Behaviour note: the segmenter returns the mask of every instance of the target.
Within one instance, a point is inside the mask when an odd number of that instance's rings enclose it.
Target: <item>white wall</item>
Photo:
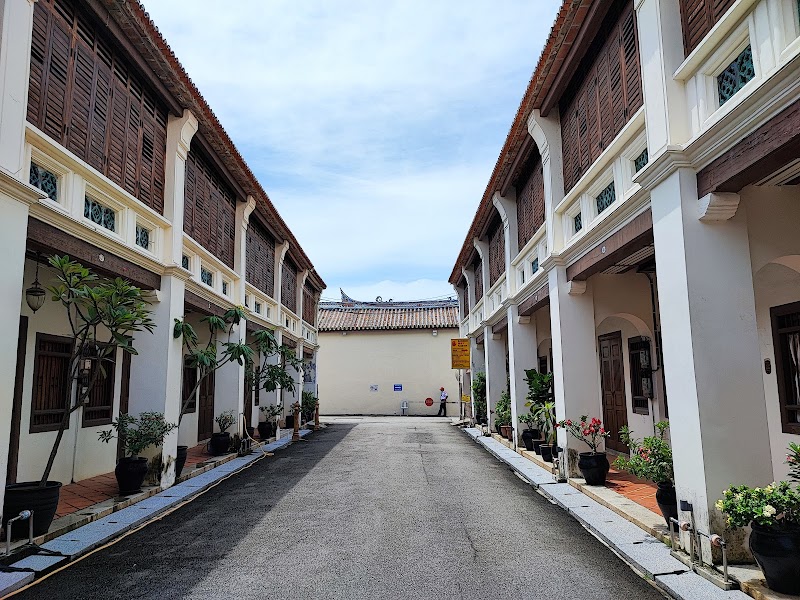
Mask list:
[[[370,414],[391,415],[400,414],[401,401],[408,400],[410,415],[435,415],[439,407],[439,387],[444,386],[449,396],[447,416],[459,415],[458,385],[450,361],[450,339],[458,337],[458,329],[438,329],[435,337],[430,330],[362,331],[354,332],[321,332],[319,336],[320,350],[317,360],[317,373],[319,384],[320,410],[322,414]],[[424,401],[429,396],[434,402],[431,407],[425,406]],[[402,384],[402,392],[394,392],[394,384]],[[370,385],[378,385],[378,391],[370,391]]]

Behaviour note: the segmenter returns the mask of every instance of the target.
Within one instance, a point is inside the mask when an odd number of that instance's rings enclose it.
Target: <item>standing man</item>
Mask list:
[[[446,403],[448,396],[446,392],[444,387],[440,387],[441,394],[440,395],[440,406],[438,411],[437,416],[446,416]]]

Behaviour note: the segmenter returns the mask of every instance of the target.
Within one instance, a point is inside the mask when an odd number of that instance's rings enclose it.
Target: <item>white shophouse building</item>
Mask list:
[[[41,286],[51,285],[52,273],[45,261],[53,253],[66,254],[105,276],[120,276],[149,291],[156,330],[136,336],[137,357],[119,352],[106,380],[86,405],[73,414],[50,477],[65,484],[114,470],[117,450],[98,441],[98,433],[122,412],[160,411],[170,423],[178,421],[182,383],[196,374],[184,372],[181,340],[172,336],[174,318],[185,317],[204,335],[198,319],[243,305],[248,319],[233,332],[236,341],[266,327],[309,362],[316,360],[316,304],[325,284],[152,21],[137,0],[1,0],[0,5],[0,234],[3,252],[3,287],[0,309],[10,326],[0,352],[0,507],[6,483],[40,479],[73,382],[64,375],[71,346],[63,307],[49,301],[35,313],[26,305],[25,290],[33,284],[38,261]],[[162,446],[165,463],[172,464],[178,444],[192,446],[212,436],[215,416],[229,409],[254,425],[259,421],[255,402],[293,402],[299,393],[245,394],[244,367],[231,362],[201,387],[193,409]],[[175,480],[172,465],[160,482],[167,487]]]
[[[800,438],[800,235],[800,21],[797,0],[588,0],[563,3],[450,276],[462,306],[461,333],[472,340],[473,372],[486,371],[490,407],[496,403],[509,375],[516,431],[525,396],[524,369],[535,367],[553,371],[558,418],[598,415],[613,432],[626,423],[639,437],[652,433],[654,421],[670,418],[678,499],[690,502],[699,530],[723,533],[724,522],[713,503],[730,484],[764,485],[786,477],[785,447]],[[587,449],[560,431],[559,444],[575,452]],[[608,450],[626,451],[616,435],[607,441]]]

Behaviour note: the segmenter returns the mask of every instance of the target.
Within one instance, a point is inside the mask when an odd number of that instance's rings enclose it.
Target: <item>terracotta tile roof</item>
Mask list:
[[[458,311],[458,301],[450,299],[444,300],[405,302],[361,302],[351,299],[342,292],[342,302],[320,302],[320,309],[318,331],[396,330],[446,328],[455,328],[459,326]]]
[[[256,211],[260,213],[282,238],[289,241],[291,254],[301,268],[311,270],[309,278],[318,290],[326,289],[325,283],[315,271],[312,263],[272,203],[267,194],[248,166],[217,118],[142,5],[138,0],[99,0],[150,67],[184,109],[190,109],[197,119],[200,131],[244,191],[255,198],[257,204]]]
[[[455,286],[462,277],[461,267],[466,266],[474,250],[473,239],[479,236],[492,216],[493,204],[492,198],[506,179],[528,134],[527,123],[533,110],[540,107],[543,99],[562,65],[576,37],[587,12],[593,1],[605,0],[564,0],[562,4],[516,114],[509,131],[458,257],[454,265],[449,281]]]

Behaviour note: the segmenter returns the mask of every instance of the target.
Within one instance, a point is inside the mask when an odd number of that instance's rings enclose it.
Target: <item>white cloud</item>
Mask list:
[[[320,273],[332,288],[335,281],[349,287],[391,281],[441,280],[444,287],[456,257],[558,7],[558,0],[450,0],[338,0],[334,2],[297,2],[289,0],[233,0],[222,11],[216,0],[145,1],[147,9],[247,160]]]

